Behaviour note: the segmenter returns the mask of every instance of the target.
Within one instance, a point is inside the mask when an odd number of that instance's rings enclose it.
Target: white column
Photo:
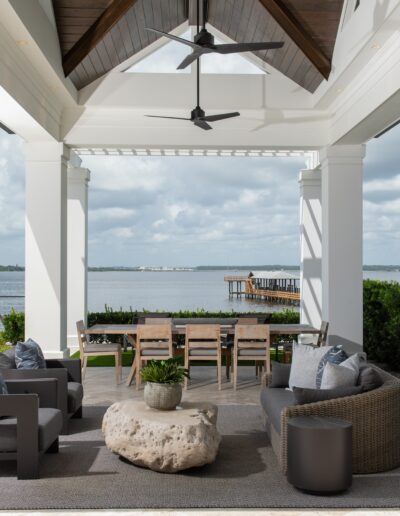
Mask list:
[[[79,167],[81,160],[75,155],[68,165],[68,196],[67,209],[68,213],[67,252],[67,268],[68,272],[67,293],[67,341],[68,347],[72,353],[78,349],[76,322],[82,320],[86,322],[87,310],[87,264],[88,230],[88,183],[90,179],[90,170]]]
[[[69,149],[62,143],[40,143],[26,143],[26,222],[25,245],[25,337],[30,337],[39,343],[47,358],[68,356],[66,344],[67,280],[66,244],[67,240],[67,161],[69,157]]]
[[[363,276],[362,272],[363,258],[362,181],[363,159],[366,150],[362,144],[352,146],[333,146],[322,149],[320,153],[322,180],[322,276],[323,293],[322,314],[323,319],[329,321],[329,340],[331,344],[342,343],[349,349],[361,349],[363,340],[363,317],[362,313],[363,293]]]
[[[300,303],[300,315],[301,323],[309,324],[315,327],[320,327],[322,316],[322,223],[321,196],[321,172],[319,168],[309,170],[302,170],[299,177],[300,189],[300,254],[301,252],[300,279],[301,300]]]

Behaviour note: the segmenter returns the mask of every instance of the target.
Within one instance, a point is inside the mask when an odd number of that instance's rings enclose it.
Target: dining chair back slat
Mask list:
[[[242,325],[238,324],[235,328],[234,346],[233,355],[233,384],[235,391],[237,387],[238,362],[246,360],[247,361],[252,360],[256,361],[256,370],[258,373],[258,367],[257,362],[262,362],[265,367],[266,372],[270,374],[270,332],[269,325],[248,325],[246,324]]]
[[[221,340],[220,325],[216,324],[191,324],[186,326],[185,347],[185,368],[189,369],[192,361],[206,360],[209,361],[215,361],[217,366],[217,375],[218,389],[221,389],[221,368],[222,362],[221,355]],[[187,389],[188,381],[186,377],[185,382],[185,389]]]
[[[326,346],[329,326],[329,322],[325,321],[322,321],[320,331],[318,335],[317,343],[317,347]]]

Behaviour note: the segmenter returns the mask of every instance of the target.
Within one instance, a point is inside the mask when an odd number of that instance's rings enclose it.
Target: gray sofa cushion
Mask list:
[[[75,382],[68,382],[68,414],[74,413],[82,406],[83,394],[83,388],[81,383]]]
[[[333,389],[316,389],[300,388],[294,387],[293,391],[295,403],[300,405],[333,399],[359,394],[363,391],[361,386],[352,386],[350,387],[340,387]]]
[[[28,339],[27,341],[23,342],[17,342],[15,349],[15,357],[16,365],[18,369],[42,369],[46,368],[46,364],[43,353],[39,345],[32,339]]]
[[[39,435],[39,451],[46,450],[57,438],[61,431],[63,424],[63,418],[60,410],[51,408],[40,408],[38,413]],[[13,417],[11,417],[0,420],[0,450],[10,452],[16,451],[17,447],[17,419]]]
[[[379,387],[383,384],[383,380],[381,376],[378,371],[374,368],[369,366],[363,365],[360,369],[357,385],[361,386],[363,391],[369,391]]]
[[[296,405],[295,404],[293,392],[282,388],[274,388],[265,387],[261,390],[260,401],[263,408],[276,431],[280,434],[281,428],[281,411],[288,406]]]
[[[291,364],[287,364],[275,361],[271,361],[272,373],[272,377],[271,382],[269,386],[273,388],[282,387],[286,388],[289,384],[289,378],[290,374]]]

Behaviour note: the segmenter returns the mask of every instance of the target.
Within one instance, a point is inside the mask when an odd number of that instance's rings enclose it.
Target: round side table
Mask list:
[[[352,482],[352,424],[347,421],[329,417],[307,416],[288,419],[288,481],[297,488],[314,493],[333,493],[343,491],[349,488]]]

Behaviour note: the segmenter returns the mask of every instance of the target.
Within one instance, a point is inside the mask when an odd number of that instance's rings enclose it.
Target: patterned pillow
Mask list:
[[[293,343],[293,349],[292,362],[289,380],[289,389],[292,391],[293,387],[312,388],[316,388],[316,377],[319,363],[321,359],[331,348],[330,346],[318,347],[297,343]]]
[[[340,364],[348,358],[347,353],[339,346],[334,346],[326,352],[326,353],[321,359],[319,363],[316,378],[316,386],[319,390],[321,386],[322,377],[324,369],[327,363]]]
[[[15,358],[17,369],[41,369],[46,368],[46,364],[44,356],[42,351],[40,347],[36,342],[29,338],[26,342],[17,342],[15,350]]]
[[[0,394],[8,394],[8,391],[7,386],[4,380],[2,375],[0,373]]]

